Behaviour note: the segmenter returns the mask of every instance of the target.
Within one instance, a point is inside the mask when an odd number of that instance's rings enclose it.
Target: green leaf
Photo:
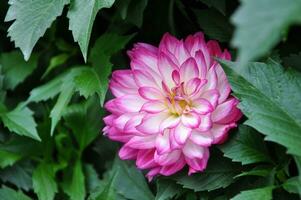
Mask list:
[[[86,99],[90,96],[94,95],[95,93],[98,94],[99,98],[101,98],[101,83],[97,74],[93,68],[88,68],[81,73],[81,74],[76,77],[75,78],[75,84],[76,90],[78,90],[80,94],[81,95],[85,97]]]
[[[101,117],[100,114],[100,106],[95,105],[95,101],[91,101],[86,104],[83,104],[73,105],[69,107],[67,112],[64,113],[64,118],[68,127],[72,130],[75,137],[79,145],[81,153],[99,134]]]
[[[0,151],[0,156],[1,158],[0,163],[0,167],[3,168],[8,167],[6,166],[11,166],[19,160],[20,160],[22,156],[19,154],[15,154],[17,153],[1,150]]]
[[[20,161],[22,162],[17,162],[17,163],[10,167],[7,167],[1,170],[0,173],[0,177],[3,182],[7,182],[13,184],[20,189],[25,189],[23,190],[28,191],[32,189],[32,175],[33,167],[32,163],[28,162],[26,162]]]
[[[120,1],[116,2],[116,7],[119,9],[115,12],[120,15],[122,19],[128,22],[137,26],[137,27],[141,27],[143,22],[143,14],[145,9],[147,5],[148,0],[118,0]]]
[[[92,164],[84,164],[84,175],[86,179],[86,184],[87,192],[90,193],[91,193],[96,190],[98,186],[102,184],[98,176],[98,174],[96,170],[95,169]]]
[[[176,196],[180,194],[182,192],[180,187],[174,181],[166,179],[160,178],[157,182],[157,193],[155,199],[156,200],[167,200],[171,199]]]
[[[56,103],[52,109],[50,113],[51,123],[51,135],[53,135],[54,130],[63,113],[63,111],[68,104],[74,92],[74,85],[73,81],[74,75],[71,70],[71,72],[68,75],[64,81],[60,90],[61,92],[58,98]]]
[[[68,59],[70,55],[65,53],[63,53],[58,55],[57,55],[51,58],[50,63],[42,77],[43,78],[47,76],[52,70],[61,65],[65,63]]]
[[[298,174],[299,183],[301,183],[301,157],[299,156],[294,156],[294,160],[295,160],[297,166],[298,172],[299,176]],[[301,187],[298,187],[299,194],[301,194]]]
[[[200,173],[194,174],[190,176],[184,175],[180,177],[176,177],[177,183],[183,185],[184,188],[192,189],[196,192],[202,191],[206,191],[206,190],[210,191],[221,188],[224,188],[230,185],[234,180],[234,176],[235,176],[240,173],[240,166],[233,163],[229,159],[216,155],[211,155],[207,168],[202,172]]]
[[[57,77],[41,86],[38,87],[33,89],[30,93],[30,95],[26,103],[34,102],[45,101],[49,99],[53,98],[60,93],[61,90],[59,89],[63,86],[62,85],[64,78],[65,80],[66,74],[65,72]]]
[[[271,162],[271,158],[269,157],[267,149],[262,136],[251,128],[246,126],[240,126],[239,129],[231,139],[226,143],[219,148],[223,151],[225,157],[226,156],[236,162],[241,162],[243,165],[261,162]]]
[[[215,8],[224,15],[225,15],[226,9],[226,0],[199,0],[208,6],[209,7],[213,7]]]
[[[39,141],[41,140],[37,132],[36,127],[37,125],[33,117],[33,113],[30,109],[26,107],[18,106],[18,107],[11,111],[6,113],[1,114],[1,118],[3,122],[3,123],[11,132],[15,132],[17,134],[26,136],[34,139]]]
[[[249,125],[267,136],[265,140],[273,141],[286,147],[287,147],[289,153],[297,155],[301,155],[300,147],[301,145],[301,93],[301,74],[291,69],[284,70],[280,65],[272,60],[267,63],[250,63],[244,67],[239,66],[238,64],[233,62],[221,61],[235,95],[241,100],[239,107],[248,118],[245,124]]]
[[[233,27],[232,26],[229,22],[227,18],[215,10],[208,9],[206,10],[194,10],[194,12],[197,18],[197,21],[199,25],[210,38],[215,39],[221,42],[228,42],[232,36]]]
[[[78,42],[84,58],[86,61],[89,42],[92,29],[95,18],[98,11],[103,8],[110,8],[113,4],[115,0],[92,0],[86,1],[78,0],[74,0],[70,8],[68,13],[69,23],[69,28],[72,32],[75,41]]]
[[[233,24],[237,27],[232,42],[233,46],[237,47],[239,59],[242,64],[246,64],[246,62],[257,58],[265,54],[280,40],[281,36],[288,28],[291,24],[300,23],[301,19],[300,11],[301,9],[301,0],[291,0],[289,4],[286,0],[242,0],[242,4],[232,17]]]
[[[237,178],[245,176],[254,176],[267,177],[271,172],[272,170],[273,172],[273,168],[266,166],[258,166],[254,168],[249,171],[241,172],[243,173],[239,174],[233,178]]]
[[[230,199],[232,200],[253,200],[257,199],[264,200],[272,200],[272,192],[274,188],[275,187],[265,187],[263,188],[254,189],[250,190],[246,190],[241,192],[233,198]]]
[[[0,190],[0,199],[3,200],[31,200],[30,198],[23,193],[21,192],[23,191],[16,191],[10,188],[3,186]]]
[[[111,170],[108,180],[104,180],[107,182],[102,183],[101,188],[100,186],[100,191],[97,191],[97,193],[91,195],[89,199],[90,200],[119,200],[120,198],[116,192],[114,186],[113,187],[114,182],[116,179],[117,171],[114,169],[112,172]]]
[[[53,200],[56,192],[58,191],[57,185],[55,181],[55,173],[53,169],[53,166],[49,163],[41,163],[35,170],[33,173],[33,178],[32,176],[33,183],[33,187],[35,192],[40,200]]]
[[[139,200],[152,200],[155,198],[154,197],[147,184],[145,178],[141,172],[135,166],[124,161],[120,161],[118,158],[115,162],[118,168],[118,172],[114,185],[117,192],[118,193],[122,195],[128,199]],[[129,190],[128,186],[131,186],[131,189]]]
[[[108,85],[108,78],[111,72],[112,68],[112,64],[110,61],[111,56],[121,50],[129,41],[134,35],[135,34],[124,36],[123,36],[111,33],[106,33],[99,37],[95,43],[95,44],[91,50],[91,53],[89,57],[89,62],[91,62],[93,67],[97,73],[98,76],[101,84],[100,85],[101,94],[100,99],[100,104],[103,105]]]
[[[301,183],[299,177],[293,177],[289,179],[284,182],[282,186],[284,189],[290,193],[294,193],[298,194],[300,190],[301,186]]]
[[[85,186],[85,178],[83,173],[81,161],[79,160],[77,160],[73,167],[71,177],[67,176],[65,179],[63,186],[64,192],[65,192],[69,195],[70,199],[75,200],[84,200],[85,198],[86,191]]]
[[[37,66],[37,55],[33,55],[29,61],[24,61],[22,54],[18,51],[13,51],[8,53],[4,53],[1,55],[0,62],[3,68],[2,67],[4,76],[5,74],[4,81],[5,88],[12,90],[19,84],[23,82],[33,71]]]
[[[63,9],[65,5],[69,3],[69,0],[37,0],[25,1],[9,0],[9,8],[6,16],[4,21],[10,21],[15,20],[8,30],[8,36],[15,42],[15,46],[20,48],[22,50],[25,60],[28,60],[33,49],[39,38],[43,36],[46,30],[56,18],[62,14]]]

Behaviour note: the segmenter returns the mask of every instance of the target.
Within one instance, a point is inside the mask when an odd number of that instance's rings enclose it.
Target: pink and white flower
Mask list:
[[[229,129],[236,127],[236,123],[242,115],[237,106],[238,100],[230,95],[231,90],[223,69],[212,57],[230,60],[231,56],[227,50],[222,51],[218,43],[213,40],[206,42],[202,33],[198,33],[187,37],[184,42],[168,34],[164,35],[158,48],[144,43],[137,43],[128,54],[131,60],[131,69],[114,71],[108,87],[116,98],[109,101],[105,104],[105,108],[113,114],[104,118],[106,126],[103,131],[111,139],[124,143],[119,152],[120,159],[134,159],[138,168],[143,169],[149,169],[147,176],[151,180],[153,176],[160,174],[167,176],[172,175],[188,165],[190,174],[205,170],[209,156],[209,147],[214,144],[220,144],[226,140]]]

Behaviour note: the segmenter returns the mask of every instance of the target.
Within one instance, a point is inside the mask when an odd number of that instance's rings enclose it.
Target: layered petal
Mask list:
[[[198,33],[188,36],[184,41],[167,34],[164,35],[158,48],[148,44],[142,43],[135,44],[133,49],[128,52],[131,62],[131,69],[114,71],[108,86],[115,98],[105,103],[105,108],[112,114],[104,118],[105,126],[102,131],[108,138],[124,143],[119,152],[120,159],[134,159],[138,168],[150,170],[146,175],[150,181],[156,175],[169,176],[181,170],[186,164],[189,168],[189,174],[200,172],[206,168],[209,156],[209,147],[215,144],[219,144],[226,141],[230,129],[237,126],[237,122],[242,116],[241,111],[237,108],[238,100],[230,95],[231,89],[225,73],[219,63],[215,61],[213,57],[230,60],[231,56],[227,50],[222,51],[217,41],[206,42],[203,33]]]

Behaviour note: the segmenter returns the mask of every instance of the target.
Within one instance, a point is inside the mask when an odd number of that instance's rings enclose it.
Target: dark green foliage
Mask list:
[[[7,200],[152,200],[207,200],[300,199],[301,189],[301,53],[300,25],[301,19],[301,0],[243,0],[239,1],[225,0],[46,0],[10,0],[1,3],[0,10],[0,155],[0,200]],[[111,141],[102,135],[103,124],[102,119],[106,113],[103,107],[104,102],[112,97],[107,91],[109,78],[113,70],[129,68],[129,60],[126,55],[126,50],[131,49],[136,42],[143,42],[157,45],[163,34],[168,31],[180,39],[199,31],[203,31],[207,39],[219,40],[222,47],[230,50],[236,62],[220,61],[227,75],[235,96],[241,101],[239,107],[244,115],[237,129],[230,132],[228,142],[210,149],[211,156],[207,168],[203,172],[188,176],[186,168],[181,172],[170,177],[157,177],[150,183],[145,178],[145,172],[137,169],[134,162],[122,161],[117,156],[119,144]]]

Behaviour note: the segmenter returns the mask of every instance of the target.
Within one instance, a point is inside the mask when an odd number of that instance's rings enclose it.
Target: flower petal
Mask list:
[[[153,87],[140,87],[138,90],[139,93],[141,97],[145,98],[143,99],[152,100],[157,100],[164,99],[164,97],[162,93],[157,89]]]
[[[121,97],[120,97],[116,99],[115,100],[114,102],[117,108],[114,108],[126,112],[136,112],[140,111],[140,110],[144,103],[147,101],[137,95],[126,95]]]
[[[152,76],[152,75],[148,73],[145,71],[137,70],[133,70],[134,77],[135,83],[136,81],[137,86],[142,87],[154,87],[158,89],[160,89],[160,87]]]
[[[181,145],[184,144],[189,137],[191,133],[192,129],[185,126],[181,123],[179,123],[177,127],[174,128],[174,136],[177,143]]]
[[[165,54],[164,53],[160,53],[158,63],[158,69],[165,84],[170,88],[174,87],[175,85],[172,79],[172,73],[173,71],[178,69],[177,65]]]
[[[119,116],[119,117],[115,119],[113,125],[119,129],[122,130],[124,130],[124,128],[126,124],[130,119],[136,115],[135,113],[125,113]]]
[[[214,89],[210,90],[205,91],[202,95],[202,99],[203,98],[209,101],[211,105],[215,108],[216,107],[218,103],[219,97],[220,96],[218,90]]]
[[[213,111],[213,107],[210,102],[203,98],[200,98],[193,101],[193,109],[196,113],[201,114],[203,115]]]
[[[159,155],[160,153],[160,155],[166,153],[170,151],[169,135],[169,131],[167,130],[162,134],[158,134],[156,140],[156,149]]]
[[[154,158],[156,162],[157,163],[162,166],[170,165],[175,163],[180,159],[181,155],[181,151],[179,150],[175,150],[173,151],[168,153],[162,154],[157,154],[159,153],[155,152]]]
[[[156,113],[161,112],[166,109],[167,109],[165,104],[161,101],[153,100],[154,101],[150,101],[146,103],[142,106],[141,111],[145,111],[149,113]]]
[[[161,113],[151,114],[147,114],[142,120],[141,124],[136,127],[136,129],[142,132],[152,134],[159,133],[160,129],[159,130],[160,125],[164,119],[165,120],[169,115],[170,114],[163,112],[159,112]]]
[[[212,126],[211,113],[207,113],[209,114],[203,115],[201,117],[201,122],[198,128],[198,130],[203,131],[208,131]]]
[[[199,70],[196,62],[193,58],[189,58],[181,65],[180,70],[180,74],[181,82],[187,82],[192,79],[197,78],[198,78],[199,74]]]
[[[169,53],[174,54],[178,43],[179,43],[178,39],[168,33],[165,33],[162,38],[159,45],[159,50],[164,52],[168,52]]]
[[[231,123],[237,121],[241,116],[242,115],[240,111],[237,107],[237,105],[239,102],[238,100],[234,98],[230,98],[225,102],[217,106],[215,110],[212,114],[212,121],[217,123],[224,124]]]
[[[125,87],[132,88],[137,88],[136,82],[134,81],[134,77],[132,71],[130,70],[115,70],[112,74],[112,79],[113,79],[120,84]]]
[[[191,112],[192,113],[183,114],[181,118],[181,120],[184,126],[191,128],[197,128],[199,126],[201,121],[199,115],[195,113]]]
[[[201,79],[205,79],[206,78],[207,70],[210,67],[207,67],[205,59],[202,51],[200,50],[198,51],[197,51],[195,56],[195,60],[197,63],[199,70],[199,76]]]
[[[185,93],[189,96],[193,96],[198,93],[203,85],[206,84],[207,80],[202,80],[198,78],[195,78],[190,80],[186,83],[185,84],[184,89],[185,87]]]
[[[207,148],[198,145],[189,140],[188,140],[185,145],[183,149],[183,154],[184,152],[185,157],[192,158],[202,158],[205,152],[205,149]]]
[[[178,122],[179,124],[181,118],[177,116],[171,115],[170,116],[163,120],[160,125],[160,133],[167,128],[173,128],[178,125]]]
[[[127,133],[133,133],[137,134],[138,132],[138,130],[136,128],[137,125],[141,124],[142,120],[145,115],[146,114],[139,113],[141,114],[137,114],[130,118],[127,122],[124,127],[124,131]]]
[[[190,175],[198,171],[203,171],[206,167],[208,162],[209,156],[209,152],[208,148],[204,148],[204,152],[202,157],[201,158],[197,157],[192,158],[186,157],[185,158],[186,161],[189,166],[189,175]]]
[[[139,149],[147,149],[154,148],[155,146],[155,142],[156,136],[152,135],[150,136],[135,136],[130,139],[125,145],[132,148]]]
[[[163,166],[160,171],[160,174],[167,176],[169,176],[181,170],[185,165],[186,164],[184,159],[182,156],[178,161],[173,164],[167,166]]]
[[[139,150],[137,156],[136,164],[139,169],[144,169],[151,168],[157,166],[156,162],[154,160],[154,151],[155,153],[154,149],[149,149],[151,150]]]
[[[200,132],[196,130],[193,130],[190,137],[190,140],[194,143],[200,146],[207,147],[208,147],[212,144],[213,140],[213,139],[210,133],[208,132]]]
[[[122,160],[135,159],[137,155],[138,151],[137,149],[133,149],[133,148],[127,146],[123,146],[119,151],[119,156]]]
[[[213,138],[214,139],[213,144],[219,144],[223,143],[226,139],[228,135],[228,131],[232,128],[236,127],[236,125],[235,123],[231,123],[231,124],[224,125],[214,124],[211,130],[210,131],[211,134]]]

